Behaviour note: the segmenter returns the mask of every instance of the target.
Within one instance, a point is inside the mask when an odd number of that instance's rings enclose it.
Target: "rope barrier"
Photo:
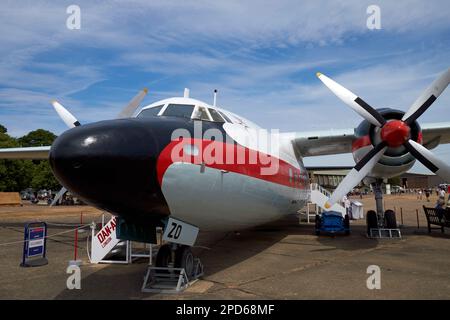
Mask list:
[[[48,235],[44,238],[46,239],[57,236],[63,234],[75,231],[76,230],[85,228],[91,225],[92,224],[85,224],[73,229],[68,230],[57,233],[50,235]],[[0,246],[5,246],[15,244],[24,243],[32,240],[21,240],[19,241],[10,242],[4,243],[0,243]]]

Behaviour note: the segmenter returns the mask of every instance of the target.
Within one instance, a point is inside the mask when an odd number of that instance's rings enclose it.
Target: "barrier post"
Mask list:
[[[74,261],[78,260],[77,259],[77,252],[78,236],[78,229],[79,228],[75,229],[75,238],[74,243],[75,241],[74,246]]]
[[[418,209],[416,209],[416,213],[417,223],[417,228],[419,229],[420,228],[419,223],[419,216]]]

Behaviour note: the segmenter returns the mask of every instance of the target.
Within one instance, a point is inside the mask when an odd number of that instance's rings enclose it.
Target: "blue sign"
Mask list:
[[[39,222],[35,223],[29,223],[25,226],[23,256],[21,266],[25,267],[34,266],[39,266],[47,264],[48,262],[46,258],[46,246],[47,226],[45,222]]]

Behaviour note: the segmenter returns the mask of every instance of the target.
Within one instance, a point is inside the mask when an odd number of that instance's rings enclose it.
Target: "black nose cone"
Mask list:
[[[95,206],[124,217],[152,217],[157,218],[168,214],[167,206],[158,183],[156,171],[156,163],[160,150],[158,138],[149,125],[132,119],[123,119],[99,122],[74,128],[65,132],[55,140],[50,151],[50,163],[55,176],[63,185],[85,201]]]

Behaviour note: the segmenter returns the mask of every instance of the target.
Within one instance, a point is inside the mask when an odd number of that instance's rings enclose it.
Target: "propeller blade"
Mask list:
[[[141,102],[148,92],[148,88],[144,88],[134,97],[122,111],[118,114],[117,118],[124,118],[132,116],[135,111],[138,107]]]
[[[413,156],[418,160],[426,167],[434,173],[442,178],[446,180],[446,182],[450,182],[450,167],[443,161],[436,157],[433,153],[423,146],[416,142],[410,139],[404,145]]]
[[[409,125],[412,123],[426,111],[433,103],[446,88],[450,82],[450,68],[441,75],[436,79],[433,82],[419,97],[412,105],[409,110],[405,113],[402,119],[405,122]]]
[[[55,110],[67,126],[71,128],[81,125],[79,121],[65,108],[57,101],[53,99],[52,104]]]
[[[62,187],[59,192],[58,192],[50,205],[50,206],[54,206],[67,191],[68,190],[64,187]]]
[[[387,144],[384,142],[382,142],[376,146],[362,158],[341,182],[332,194],[325,205],[325,208],[329,209],[334,204],[340,200],[358,184],[373,168],[379,160],[384,153],[387,148]]]
[[[366,120],[375,125],[379,127],[383,126],[386,122],[384,118],[373,108],[363,100],[359,97],[347,89],[328,77],[318,72],[316,75],[334,94],[355,111],[359,114]]]

